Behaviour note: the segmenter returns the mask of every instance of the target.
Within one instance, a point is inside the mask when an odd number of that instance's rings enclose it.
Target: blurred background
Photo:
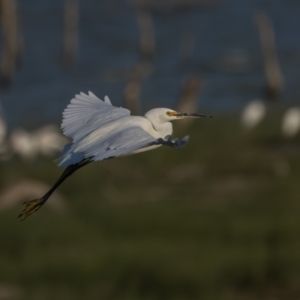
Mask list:
[[[29,299],[237,299],[300,299],[300,203],[299,199],[300,151],[300,88],[300,1],[296,0],[97,0],[0,0],[0,9],[0,300]],[[74,94],[90,90],[101,98],[108,94],[114,105],[130,108],[133,114],[142,114],[153,107],[168,107],[182,111],[196,111],[214,115],[213,119],[174,123],[175,136],[191,135],[191,140],[185,149],[164,148],[132,156],[91,164],[77,172],[63,184],[42,209],[24,222],[17,219],[24,201],[43,196],[62,172],[54,163],[66,142],[59,129],[62,112]]]

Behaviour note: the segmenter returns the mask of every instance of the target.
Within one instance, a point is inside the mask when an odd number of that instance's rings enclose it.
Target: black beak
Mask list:
[[[194,113],[189,113],[179,112],[175,115],[178,117],[183,117],[198,118],[212,118],[212,116],[211,115],[207,115]]]

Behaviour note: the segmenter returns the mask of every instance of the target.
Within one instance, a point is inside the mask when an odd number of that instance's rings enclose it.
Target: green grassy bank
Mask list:
[[[182,149],[163,148],[146,153],[92,164],[78,171],[61,186],[59,190],[66,200],[64,213],[56,213],[47,205],[22,223],[16,217],[22,209],[21,205],[0,212],[0,290],[6,288],[14,291],[13,299],[37,300],[52,299],[233,299],[300,299],[300,139],[286,140],[280,136],[279,126],[274,115],[251,133],[244,131],[235,118],[217,118],[196,122],[184,129],[177,128],[176,135],[183,136],[187,131],[192,137],[187,147]],[[41,160],[31,164],[16,160],[1,163],[0,182],[2,188],[18,180],[29,178],[52,184],[62,172],[51,161]]]

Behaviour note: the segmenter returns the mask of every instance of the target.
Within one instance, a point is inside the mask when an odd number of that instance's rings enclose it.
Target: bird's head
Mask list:
[[[169,122],[170,121],[188,118],[211,118],[212,116],[205,115],[196,113],[192,113],[178,112],[174,110],[166,108],[157,108],[149,111],[148,111],[145,115],[148,119],[157,121],[161,123]]]

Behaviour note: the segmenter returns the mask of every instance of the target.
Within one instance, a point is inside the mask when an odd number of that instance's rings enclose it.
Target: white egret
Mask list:
[[[61,151],[68,140],[64,137],[63,137],[59,130],[56,126],[50,124],[42,127],[33,132],[32,135],[34,136],[37,143],[37,148],[39,152],[41,155],[50,157],[57,153],[61,152]]]
[[[254,100],[249,103],[246,106],[243,110],[241,117],[241,121],[243,125],[246,129],[252,129],[258,125],[263,119],[266,113],[266,105],[260,100]]]
[[[189,137],[187,136],[182,139],[171,139],[172,129],[172,123],[169,121],[187,118],[192,118],[211,117],[205,115],[194,113],[185,113],[179,112],[166,108],[158,108],[148,111],[143,117],[139,116],[131,116],[129,110],[113,106],[106,95],[103,102],[92,93],[90,91],[88,95],[81,93],[73,98],[63,113],[63,120],[61,126],[64,135],[74,140],[71,143],[66,145],[63,151],[59,164],[60,167],[65,167],[66,169],[53,186],[43,197],[30,201],[24,202],[25,206],[19,217],[23,220],[41,207],[64,180],[80,168],[94,161],[99,161],[125,155],[133,154],[153,149],[163,145],[174,147],[182,147],[187,144]]]
[[[12,132],[9,138],[9,146],[11,151],[23,159],[31,161],[35,159],[38,154],[38,142],[36,138],[31,133],[26,130],[22,128],[18,128],[13,131]]]
[[[53,125],[46,125],[32,132],[29,132],[22,128],[15,129],[11,134],[9,138],[9,146],[11,151],[16,154],[20,157],[25,160],[31,160],[35,159],[39,155],[48,156],[52,156],[56,153],[60,152],[63,148],[66,143],[66,138],[59,133],[57,128]]]
[[[286,111],[283,117],[282,124],[282,129],[281,127],[282,132],[286,137],[290,138],[294,136],[299,132],[300,128],[300,108],[298,107],[292,107]]]

